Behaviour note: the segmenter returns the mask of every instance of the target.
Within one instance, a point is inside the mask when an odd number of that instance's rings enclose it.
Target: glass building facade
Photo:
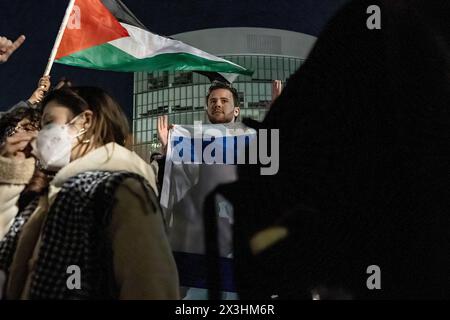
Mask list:
[[[142,72],[134,74],[134,93],[133,126],[134,149],[145,161],[150,161],[151,152],[159,150],[159,143],[157,137],[157,117],[165,114],[169,115],[169,124],[191,124],[199,120],[206,123],[206,103],[205,99],[210,83],[207,77],[191,72],[165,72],[146,73]],[[233,82],[233,86],[238,90],[241,110],[240,117],[250,117],[257,120],[263,120],[271,101],[272,89],[272,80],[282,80],[284,84],[289,78],[300,66],[304,60],[300,58],[275,55],[238,55],[217,55],[254,71],[253,76],[240,76]]]

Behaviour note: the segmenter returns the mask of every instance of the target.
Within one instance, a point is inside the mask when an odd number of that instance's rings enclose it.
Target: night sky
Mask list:
[[[284,0],[268,1],[244,0],[217,0],[213,1],[197,0],[182,1],[122,0],[132,12],[152,31],[161,35],[170,35],[183,32],[209,28],[230,27],[260,27],[290,30],[317,36],[327,21],[346,0]],[[14,1],[0,0],[0,34],[14,40],[21,34],[26,35],[27,39],[20,49],[18,49],[7,63],[0,65],[0,110],[5,110],[19,101],[28,99],[36,87],[39,79],[43,73],[65,10],[68,0],[28,0]],[[77,85],[94,85],[106,89],[118,100],[130,116],[132,109],[133,74],[89,70],[55,64],[51,74],[53,82],[64,76],[70,79]]]

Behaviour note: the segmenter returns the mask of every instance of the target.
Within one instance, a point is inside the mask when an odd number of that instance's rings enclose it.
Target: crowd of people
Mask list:
[[[196,208],[199,215],[208,214],[202,206],[208,194],[220,193],[233,206],[234,216],[232,251],[237,292],[240,299],[307,299],[448,298],[450,290],[450,207],[448,191],[450,187],[450,39],[446,0],[431,3],[423,0],[380,1],[383,17],[382,29],[367,29],[365,11],[371,1],[351,1],[334,17],[322,33],[304,65],[292,76],[282,92],[280,80],[273,83],[273,102],[263,122],[244,118],[243,123],[257,131],[264,129],[280,129],[280,171],[273,176],[259,175],[259,165],[240,165],[228,173],[234,178],[216,176],[214,165],[201,174],[198,183],[209,187],[182,199],[181,207]],[[50,77],[42,77],[30,98],[0,114],[0,298],[12,300],[19,299],[181,299],[179,273],[173,252],[176,242],[168,232],[169,224],[160,206],[165,161],[171,126],[166,115],[159,117],[157,122],[161,151],[149,164],[131,150],[130,131],[126,115],[113,97],[100,88],[75,86],[64,78],[51,88]],[[210,124],[232,124],[240,119],[239,93],[229,84],[214,82],[206,93],[206,114]],[[26,39],[21,35],[15,42],[0,36],[0,63],[6,63]],[[376,265],[381,271],[381,288],[371,288],[368,284],[368,267]],[[70,267],[82,265],[81,278],[69,285]],[[191,221],[177,220],[174,225],[187,224]]]

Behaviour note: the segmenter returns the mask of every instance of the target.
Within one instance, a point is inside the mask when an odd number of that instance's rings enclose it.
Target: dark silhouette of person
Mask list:
[[[328,292],[340,292],[334,298],[378,299],[450,298],[450,25],[449,21],[450,3],[446,0],[427,1],[423,0],[371,1],[362,0],[349,3],[329,23],[318,39],[307,60],[290,79],[262,122],[243,120],[247,124],[256,128],[280,129],[280,169],[275,176],[260,176],[259,166],[240,166],[239,181],[222,190],[235,206],[235,253],[237,286],[241,298],[300,298],[311,299],[314,288],[324,288]],[[381,29],[369,29],[366,22],[371,16],[366,9],[373,4],[380,8]],[[379,266],[381,289],[369,289],[371,280],[367,268],[372,265]],[[278,236],[267,236],[262,246],[254,245],[277,226]]]

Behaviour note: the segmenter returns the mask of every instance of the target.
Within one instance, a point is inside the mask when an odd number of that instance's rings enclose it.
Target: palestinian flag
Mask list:
[[[154,34],[147,29],[120,0],[76,0],[56,56],[56,62],[73,66],[103,70],[128,72],[181,71],[197,71],[211,78],[221,78],[212,76],[213,72],[220,74],[231,83],[238,75],[251,75],[253,72],[227,60],[220,58],[178,41]]]

